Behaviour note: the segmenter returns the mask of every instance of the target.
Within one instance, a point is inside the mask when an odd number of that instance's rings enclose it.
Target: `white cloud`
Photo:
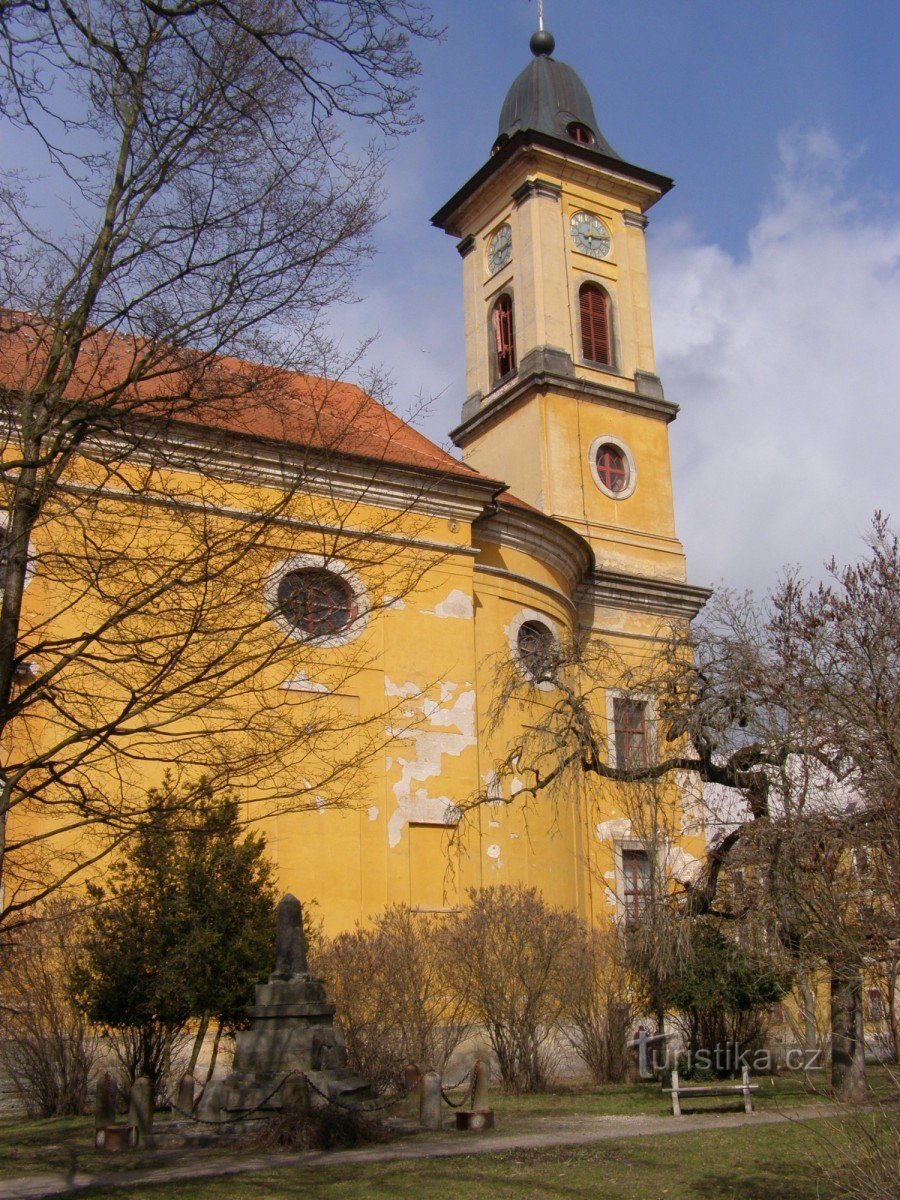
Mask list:
[[[746,252],[738,258],[704,242],[687,226],[661,226],[653,241],[651,264],[658,366],[669,396],[683,407],[672,433],[678,530],[687,547],[690,578],[763,589],[773,582],[781,565],[797,562],[808,575],[818,575],[825,558],[855,559],[874,509],[881,508],[899,520],[897,454],[900,389],[900,213],[850,194],[845,181],[850,161],[826,131],[782,138],[781,167],[770,201],[748,235]]]

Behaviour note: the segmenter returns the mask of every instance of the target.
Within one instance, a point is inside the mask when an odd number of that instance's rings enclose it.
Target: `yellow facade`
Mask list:
[[[303,742],[268,765],[269,778],[235,776],[233,782],[264,830],[282,889],[318,903],[328,933],[344,929],[396,902],[431,911],[457,908],[470,887],[521,882],[538,887],[546,899],[597,921],[622,910],[622,853],[640,841],[615,789],[585,785],[566,798],[539,798],[527,810],[506,794],[473,810],[457,832],[458,811],[489,790],[497,764],[508,752],[528,715],[512,706],[494,730],[487,720],[501,662],[515,661],[522,623],[541,623],[563,642],[587,628],[608,639],[626,660],[649,653],[661,623],[689,621],[706,594],[686,584],[683,553],[675,532],[667,429],[677,410],[665,399],[655,373],[643,217],[668,182],[588,147],[522,128],[434,219],[461,242],[468,397],[455,438],[472,473],[422,468],[389,453],[375,475],[365,478],[353,453],[333,454],[275,522],[232,586],[260,617],[255,637],[279,640],[266,583],[277,565],[320,555],[324,570],[339,562],[351,569],[371,614],[339,642],[284,640],[254,686],[240,691],[248,729],[264,736],[265,721],[285,721],[301,732],[312,714],[333,713],[333,732],[304,757]],[[220,491],[205,504],[222,526],[273,504],[278,478],[255,465],[259,447],[235,434],[227,449],[250,464],[237,483],[222,471]],[[168,481],[168,504],[135,516],[128,544],[157,546],[193,536],[173,501],[190,498],[196,487],[187,471]],[[610,302],[612,354],[608,365],[584,358],[578,289],[594,280]],[[504,293],[513,299],[516,367],[500,380],[492,375],[491,309]],[[597,448],[611,439],[628,462],[628,494],[616,495],[596,483]],[[600,258],[580,251],[572,239],[572,217],[594,213],[610,233],[610,250]],[[163,746],[124,766],[128,787],[158,784],[167,765]],[[511,255],[496,272],[487,264],[493,237],[504,225],[510,229]],[[680,832],[676,850],[686,864],[704,852],[701,831]],[[37,575],[28,588],[28,608],[39,619],[53,585]],[[102,501],[116,535],[125,538],[121,498]],[[359,768],[332,782],[323,754]]]

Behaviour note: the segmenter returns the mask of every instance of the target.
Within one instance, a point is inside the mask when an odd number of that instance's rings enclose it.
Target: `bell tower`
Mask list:
[[[654,363],[645,239],[646,211],[672,187],[672,180],[623,160],[602,136],[588,91],[574,70],[553,57],[556,42],[542,29],[531,37],[532,60],[508,89],[489,160],[432,218],[434,224],[457,238],[463,273],[467,393],[460,424],[451,435],[470,466],[507,481],[514,495],[578,530],[592,545],[599,566],[620,573],[684,580],[683,552],[675,536],[667,429],[678,408],[665,399]]]

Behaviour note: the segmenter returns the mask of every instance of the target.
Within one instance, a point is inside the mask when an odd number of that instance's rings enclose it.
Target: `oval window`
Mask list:
[[[354,591],[346,579],[336,573],[320,568],[306,568],[287,571],[278,582],[276,600],[279,612],[290,626],[307,637],[330,636],[343,631],[356,619],[358,612]]]
[[[572,139],[580,144],[587,145],[593,145],[596,139],[591,129],[582,123],[578,122],[572,122],[567,127],[567,132]]]
[[[539,680],[546,677],[552,668],[554,660],[555,641],[552,631],[543,623],[533,620],[527,620],[520,626],[517,636],[517,647],[520,663],[526,674],[533,680]]]
[[[622,493],[627,489],[630,479],[629,465],[622,451],[616,446],[611,443],[604,443],[597,449],[595,461],[597,477],[605,489],[615,495]]]

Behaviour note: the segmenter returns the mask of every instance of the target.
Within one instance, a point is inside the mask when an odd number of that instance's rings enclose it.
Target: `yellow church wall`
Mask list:
[[[542,425],[540,406],[532,401],[523,403],[505,411],[501,425],[467,447],[464,456],[466,463],[474,469],[504,479],[518,498],[542,510],[545,484],[541,451]]]

